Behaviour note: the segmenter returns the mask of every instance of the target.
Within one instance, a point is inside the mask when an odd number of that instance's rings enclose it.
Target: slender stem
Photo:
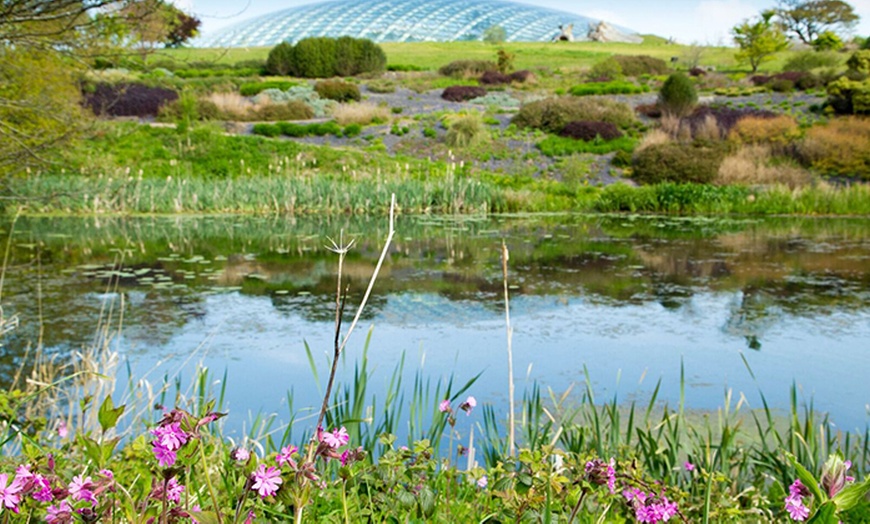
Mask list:
[[[507,343],[508,365],[509,412],[508,446],[509,456],[513,457],[515,453],[515,403],[514,399],[515,395],[512,350],[512,329],[510,319],[509,286],[508,285],[508,269],[509,251],[504,240],[502,246],[502,260],[505,312]]]
[[[198,443],[199,445],[199,449],[206,482],[215,512],[218,523],[222,524],[222,518],[220,509],[208,471],[208,462],[204,450],[204,444],[201,439]]]
[[[572,510],[568,520],[568,524],[571,524],[582,506],[582,504],[586,495],[587,491],[583,489],[577,503]]]
[[[346,487],[346,480],[342,482],[342,502],[344,517],[345,524],[350,524],[348,506],[347,502]]]

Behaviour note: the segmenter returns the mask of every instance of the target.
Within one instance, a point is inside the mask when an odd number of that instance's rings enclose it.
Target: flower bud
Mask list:
[[[831,499],[845,487],[847,480],[847,471],[852,463],[847,463],[839,454],[832,454],[825,463],[822,468],[821,485]]]

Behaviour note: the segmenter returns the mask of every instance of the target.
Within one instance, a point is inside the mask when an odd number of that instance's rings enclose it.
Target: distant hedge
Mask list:
[[[300,40],[295,46],[286,42],[279,44],[270,51],[266,65],[266,71],[273,75],[288,75],[305,78],[327,78],[335,76],[353,76],[363,73],[380,72],[386,68],[386,56],[381,47],[368,39],[359,39],[347,36],[337,38],[323,37],[311,37]]]

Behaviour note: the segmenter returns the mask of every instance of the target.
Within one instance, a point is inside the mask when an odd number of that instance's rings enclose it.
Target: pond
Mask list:
[[[797,385],[799,400],[829,414],[839,428],[863,430],[870,418],[870,219],[761,219],[554,215],[486,218],[399,217],[394,242],[360,323],[347,348],[339,380],[350,382],[371,328],[368,350],[369,390],[381,403],[394,369],[402,361],[405,392],[416,377],[462,383],[482,373],[469,392],[503,415],[507,404],[507,366],[501,242],[509,247],[509,280],[515,378],[520,393],[535,384],[559,394],[589,378],[598,400],[647,401],[660,380],[659,401],[675,405],[680,399],[681,368],[685,370],[685,402],[690,409],[716,410],[729,390],[751,408],[761,408],[761,392],[774,408],[788,410],[790,386]],[[355,240],[343,267],[348,293],[345,329],[361,298],[386,236],[387,219],[367,217],[307,218],[217,216],[158,218],[23,218],[3,223],[4,239],[13,234],[2,292],[3,315],[19,317],[20,325],[3,339],[0,374],[6,385],[30,346],[41,343],[45,351],[65,360],[109,334],[109,345],[126,360],[133,377],[159,382],[178,373],[188,381],[200,362],[219,379],[227,373],[225,402],[230,428],[243,432],[256,414],[303,415],[319,407],[320,399],[306,344],[323,382],[334,335],[337,256],[328,249],[331,239]]]

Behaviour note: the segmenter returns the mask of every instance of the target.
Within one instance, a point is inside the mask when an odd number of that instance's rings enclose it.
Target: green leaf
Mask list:
[[[107,396],[101,405],[98,412],[98,419],[103,432],[104,433],[115,426],[118,420],[125,410],[125,405],[115,408],[111,396]]]
[[[795,468],[799,480],[806,486],[818,502],[823,503],[828,501],[827,495],[823,494],[818,485],[817,481],[809,471],[799,463],[794,455],[786,451],[786,456]]]
[[[836,504],[832,501],[828,501],[819,508],[811,519],[806,524],[838,524],[839,520],[836,516]]]
[[[101,454],[103,463],[107,463],[111,457],[114,450],[120,440],[120,437],[116,437],[114,438],[105,440],[101,446]]]
[[[846,487],[837,494],[832,500],[840,511],[848,511],[859,503],[870,491],[870,478],[866,478],[865,481],[859,484],[852,484]]]
[[[99,467],[101,467],[103,463],[102,458],[102,451],[100,445],[94,440],[88,437],[80,436],[79,441],[84,449],[84,453],[87,458],[95,463]]]

